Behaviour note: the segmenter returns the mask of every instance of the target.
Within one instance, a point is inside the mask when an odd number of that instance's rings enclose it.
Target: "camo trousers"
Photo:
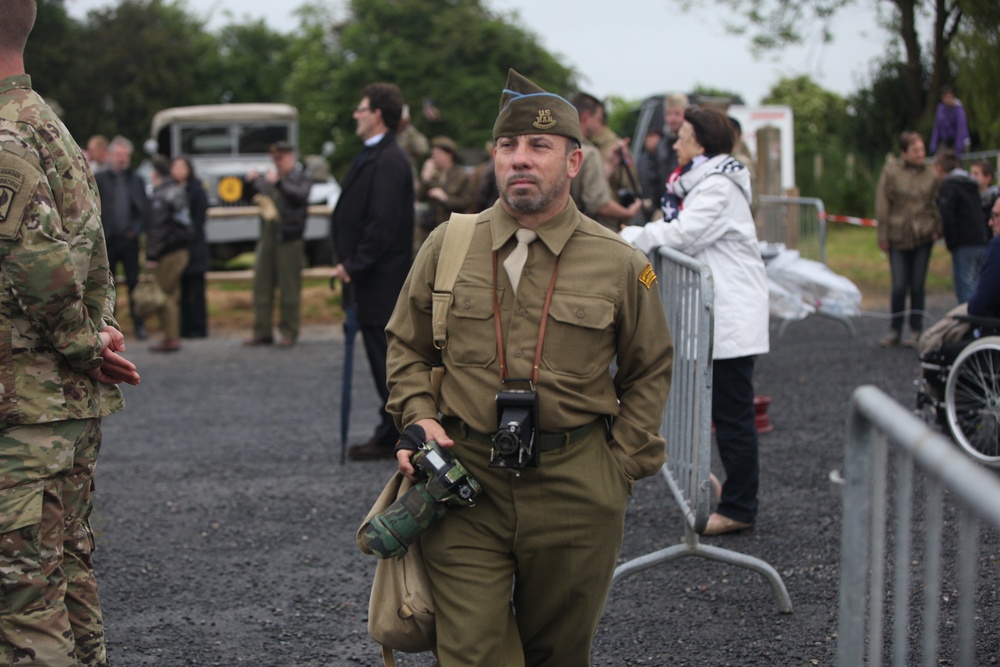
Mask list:
[[[16,667],[72,667],[107,666],[102,617],[92,562],[94,539],[88,519],[92,508],[93,475],[102,436],[99,418],[0,428],[0,665]]]

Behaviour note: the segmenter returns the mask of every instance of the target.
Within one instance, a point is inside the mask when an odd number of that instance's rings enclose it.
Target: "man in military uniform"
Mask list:
[[[461,166],[456,163],[457,147],[454,141],[447,137],[439,136],[432,139],[431,155],[425,162],[421,170],[420,181],[417,190],[417,200],[429,203],[428,208],[418,221],[414,236],[414,246],[419,248],[432,230],[449,218],[452,212],[465,213],[472,204],[474,196],[471,177]]]
[[[0,185],[0,361],[0,664],[30,667],[67,667],[107,665],[102,618],[92,563],[94,537],[90,527],[94,468],[101,442],[101,417],[122,410],[123,398],[117,382],[139,383],[134,365],[117,354],[124,350],[124,339],[113,316],[115,289],[109,267],[96,186],[84,156],[60,120],[31,88],[30,78],[24,73],[23,48],[35,20],[36,4],[30,0],[0,0]]]
[[[305,266],[305,243],[303,238],[308,214],[308,196],[313,182],[297,159],[294,146],[286,141],[278,141],[269,148],[274,166],[261,175],[254,169],[246,176],[255,192],[254,201],[262,204],[261,234],[256,246],[253,285],[254,320],[252,337],[243,343],[248,346],[270,345],[275,342],[273,335],[273,308],[276,289],[279,296],[279,317],[278,326],[281,336],[277,341],[278,347],[290,347],[296,343],[300,327],[302,272]]]
[[[585,93],[578,93],[572,100],[579,114],[582,137],[581,151],[583,156],[579,173],[572,181],[570,194],[576,204],[584,214],[599,222],[612,231],[617,231],[641,211],[642,202],[638,197],[627,206],[623,206],[617,199],[617,190],[613,190],[608,171],[609,164],[606,157],[590,139],[604,127],[603,105],[595,98]]]
[[[398,427],[450,448],[484,488],[474,507],[453,510],[423,535],[421,544],[435,599],[439,666],[464,665],[586,665],[621,543],[627,499],[636,479],[657,473],[664,460],[664,440],[657,434],[670,383],[673,349],[648,258],[578,211],[568,192],[582,160],[580,123],[575,107],[511,70],[493,131],[499,202],[478,216],[469,252],[456,282],[447,322],[448,343],[439,351],[432,337],[432,288],[448,222],[434,231],[419,252],[387,328],[389,407]],[[529,378],[537,394],[537,429],[529,426],[539,454],[538,466],[520,469],[491,467],[492,436],[498,429],[497,392],[516,378]],[[401,472],[413,474],[406,437],[401,439],[396,455]],[[431,386],[430,368],[440,362],[446,368],[439,393]]]

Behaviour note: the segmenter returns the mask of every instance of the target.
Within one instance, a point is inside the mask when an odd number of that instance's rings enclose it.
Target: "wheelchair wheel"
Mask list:
[[[1000,467],[1000,337],[992,336],[971,343],[957,356],[948,375],[945,391],[945,400],[948,426],[955,440],[972,458],[991,466]]]

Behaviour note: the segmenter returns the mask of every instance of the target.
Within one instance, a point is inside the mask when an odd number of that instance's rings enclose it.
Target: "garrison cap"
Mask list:
[[[295,150],[294,146],[289,142],[285,140],[281,140],[271,144],[269,148],[269,152],[273,154],[276,153],[281,153],[294,152]]]
[[[528,134],[553,134],[565,136],[582,144],[582,136],[579,115],[575,107],[562,97],[544,90],[514,70],[510,68],[506,86],[501,95],[500,110],[493,129],[493,139]]]
[[[448,137],[444,136],[436,136],[431,141],[432,148],[439,148],[448,152],[453,156],[457,156],[458,150],[456,143]]]

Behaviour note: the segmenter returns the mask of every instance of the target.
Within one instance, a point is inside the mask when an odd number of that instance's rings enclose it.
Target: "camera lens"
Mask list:
[[[493,439],[495,447],[501,455],[506,456],[514,455],[518,451],[520,444],[520,429],[518,425],[512,423],[505,429],[498,430],[495,434]]]

